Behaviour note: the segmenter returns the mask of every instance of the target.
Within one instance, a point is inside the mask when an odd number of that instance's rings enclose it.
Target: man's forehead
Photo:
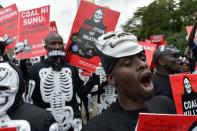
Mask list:
[[[58,34],[49,34],[46,38],[45,40],[46,42],[59,41],[63,41],[63,38]]]
[[[47,39],[51,42],[52,41],[63,41],[63,39],[61,37],[57,36],[52,36]]]

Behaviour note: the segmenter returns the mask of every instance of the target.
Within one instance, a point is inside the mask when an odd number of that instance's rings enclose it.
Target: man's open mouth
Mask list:
[[[146,72],[144,72],[141,76],[141,77],[140,81],[143,86],[143,89],[147,91],[151,91],[150,90],[152,91],[153,89],[152,78],[151,80],[152,73],[148,71]]]

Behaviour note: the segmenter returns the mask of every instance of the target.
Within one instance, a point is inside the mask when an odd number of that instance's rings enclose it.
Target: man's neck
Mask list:
[[[129,99],[124,99],[120,97],[118,97],[118,101],[121,107],[126,111],[131,111],[138,110],[146,108],[146,102],[144,101],[133,101]]]

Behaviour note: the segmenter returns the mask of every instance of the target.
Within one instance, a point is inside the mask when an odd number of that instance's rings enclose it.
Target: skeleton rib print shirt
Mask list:
[[[60,109],[57,108],[62,107],[64,107],[64,111],[65,110],[70,113],[69,114],[73,116],[74,114],[74,118],[80,118],[80,114],[79,105],[76,98],[76,92],[80,98],[85,97],[91,90],[93,86],[93,82],[90,80],[86,85],[86,86],[83,85],[83,81],[79,78],[78,71],[76,68],[66,63],[64,63],[64,65],[60,71],[54,71],[50,65],[50,63],[47,59],[42,62],[35,64],[32,68],[32,77],[36,84],[32,95],[33,103],[34,104],[38,106],[48,110],[54,113]],[[61,119],[61,113],[60,116],[55,116],[59,118],[55,118],[57,119]]]

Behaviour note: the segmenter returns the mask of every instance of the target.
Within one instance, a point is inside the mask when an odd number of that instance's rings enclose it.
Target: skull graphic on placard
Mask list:
[[[94,14],[94,22],[97,23],[101,22],[101,21],[103,17],[103,13],[101,9],[97,9]]]

